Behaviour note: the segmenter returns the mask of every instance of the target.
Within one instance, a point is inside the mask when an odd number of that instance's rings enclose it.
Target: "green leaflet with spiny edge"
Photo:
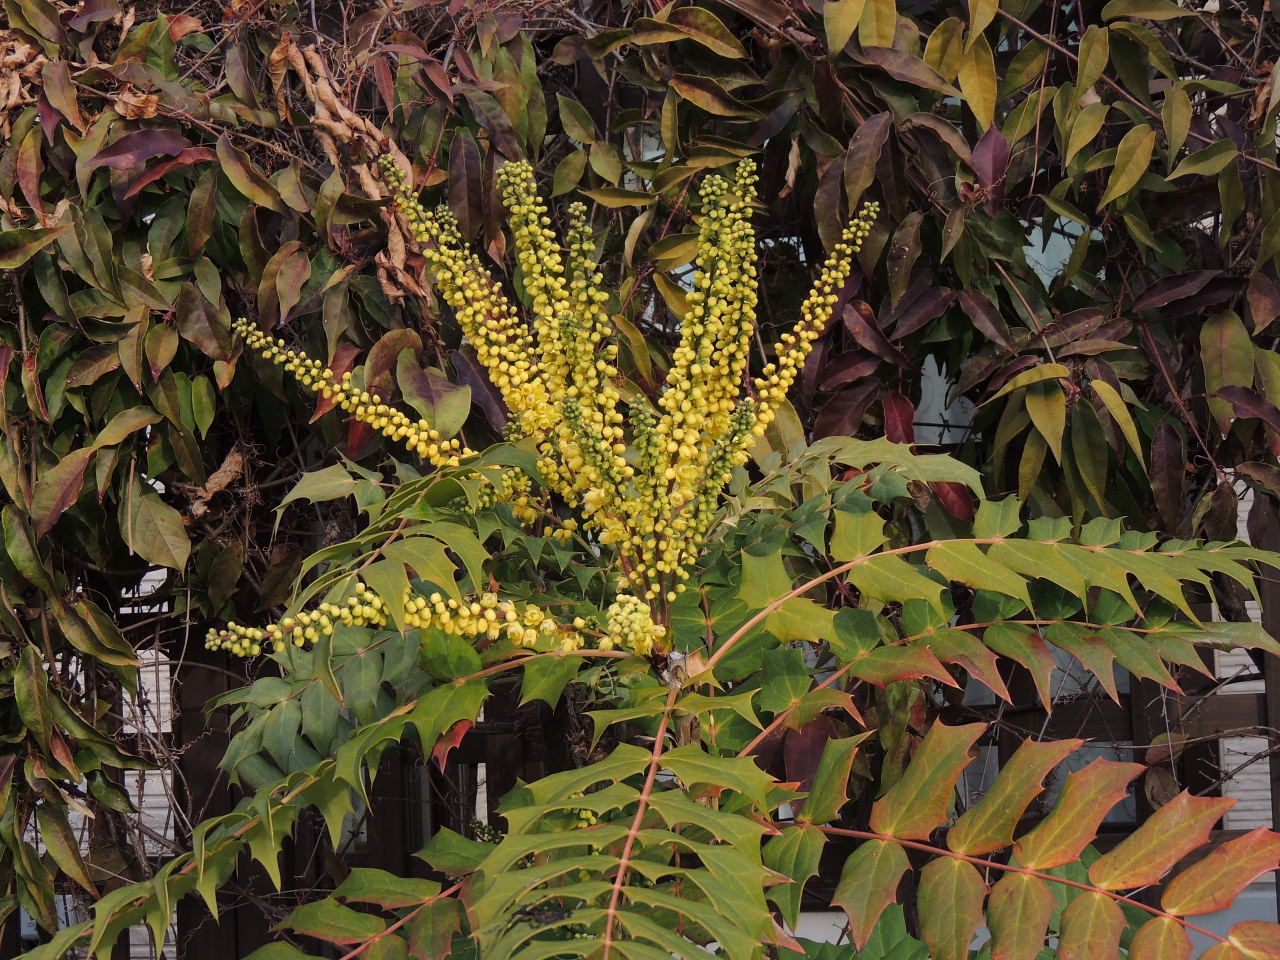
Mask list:
[[[946,819],[956,782],[970,761],[970,749],[986,730],[986,725],[979,723],[951,727],[937,720],[930,728],[903,776],[872,808],[871,829],[878,833],[903,839],[928,839],[933,830]]]
[[[971,856],[987,854],[1013,844],[1014,830],[1032,800],[1042,792],[1044,779],[1059,763],[1083,744],[1082,740],[1049,741],[1041,742],[1026,740],[1003,767],[995,781],[979,802],[964,812],[947,834],[947,845],[955,852]]]
[[[899,844],[884,840],[868,840],[860,845],[845,862],[840,881],[832,898],[832,905],[841,907],[848,914],[852,941],[856,949],[861,949],[872,934],[877,919],[888,905],[897,901],[897,889],[902,876],[910,867],[905,851]]]

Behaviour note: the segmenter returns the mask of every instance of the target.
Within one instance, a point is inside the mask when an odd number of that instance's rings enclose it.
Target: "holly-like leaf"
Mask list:
[[[387,910],[423,904],[440,892],[440,884],[434,881],[410,877],[400,877],[380,869],[355,867],[331,895],[348,902],[373,903]]]
[[[858,746],[869,736],[869,731],[851,737],[830,739],[826,742],[814,781],[801,811],[796,818],[800,822],[822,824],[835,818],[848,800],[847,787]]]
[[[897,889],[902,876],[910,866],[904,849],[897,843],[881,840],[869,840],[859,846],[845,862],[839,883],[831,900],[832,905],[844,909],[849,917],[850,935],[855,948],[860,950],[865,946],[873,931],[877,920],[888,905],[897,902]]]
[[[1151,817],[1117,846],[1097,860],[1090,868],[1090,881],[1103,889],[1115,890],[1154,885],[1187,854],[1206,843],[1215,824],[1235,803],[1235,799],[1218,797],[1196,797],[1184,791],[1171,801],[1157,809]]]
[[[1180,873],[1168,884],[1161,898],[1161,906],[1167,911],[1180,917],[1209,913],[1225,909],[1233,903],[1243,889],[1259,876],[1280,867],[1280,835],[1262,826],[1242,836],[1231,840],[1214,850],[1206,857]]]
[[[987,892],[987,888],[976,868],[966,861],[945,857],[938,857],[927,864],[921,873],[918,895],[918,907],[922,937],[930,949],[932,960],[968,960],[970,943],[983,919],[982,908]]]
[[[1021,873],[1008,873],[993,886],[988,907],[988,921],[992,934],[992,956],[1005,960],[1036,960],[1043,946],[1048,924],[1057,905],[1057,900],[1045,881],[1041,878]]]
[[[1190,960],[1193,946],[1186,929],[1176,919],[1168,917],[1153,917],[1141,926],[1131,941],[1129,949],[1129,960]]]
[[[972,856],[986,854],[1012,844],[1015,827],[1032,800],[1043,791],[1045,778],[1059,763],[1083,744],[1082,739],[1039,742],[1026,739],[1003,767],[995,781],[978,803],[964,812],[947,834],[947,844],[953,851]]]
[[[1142,764],[1117,762],[1098,758],[1083,769],[1070,775],[1052,812],[1034,829],[1018,841],[1017,856],[1022,864],[1035,869],[1044,870],[1076,860],[1086,846],[1094,840],[1099,826],[1106,815],[1128,792],[1128,784],[1146,769]]]
[[[1127,924],[1123,911],[1112,897],[1093,891],[1086,891],[1075,896],[1063,911],[1061,922],[1058,955],[1063,960],[1118,960],[1120,940]]]
[[[780,884],[770,888],[768,894],[781,910],[784,921],[794,929],[798,921],[804,886],[808,879],[818,874],[820,858],[827,839],[822,831],[812,826],[791,826],[783,829],[779,835],[769,839],[762,849],[762,859],[765,866],[791,879],[791,884]]]
[[[382,932],[386,925],[383,920],[365,913],[359,913],[331,898],[305,904],[294,910],[280,925],[299,934],[312,937],[338,945],[352,944],[368,940]]]
[[[953,796],[955,785],[970,760],[969,750],[987,728],[981,723],[953,726],[938,721],[933,724],[902,777],[872,808],[871,827],[875,832],[905,839],[927,839],[935,828],[945,821]]]

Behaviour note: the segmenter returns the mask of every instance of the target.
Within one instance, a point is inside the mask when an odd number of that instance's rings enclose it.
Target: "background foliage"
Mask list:
[[[210,619],[251,618],[281,604],[310,549],[349,540],[359,522],[336,492],[375,505],[384,455],[371,433],[303,400],[272,368],[240,355],[228,322],[241,313],[462,431],[475,448],[500,435],[505,413],[447,316],[442,316],[367,161],[393,143],[412,163],[428,200],[449,201],[471,240],[500,265],[506,252],[494,170],[505,159],[529,155],[557,195],[590,197],[617,277],[640,277],[614,303],[627,379],[644,391],[661,381],[691,253],[689,192],[700,174],[752,154],[762,159],[762,341],[789,322],[811,271],[859,199],[878,198],[886,212],[861,261],[865,277],[811,360],[791,417],[781,417],[770,446],[782,452],[804,438],[861,436],[913,441],[928,370],[941,369],[978,408],[972,428],[944,434],[993,495],[1017,491],[1034,517],[1110,518],[1171,537],[1232,538],[1241,483],[1256,487],[1264,511],[1276,496],[1280,382],[1275,349],[1277,220],[1275,26],[1258,4],[1226,3],[1210,14],[1156,0],[1061,4],[725,1],[694,6],[414,3],[365,11],[247,2],[220,9],[122,9],[110,0],[66,7],[40,0],[6,0],[0,101],[7,144],[0,162],[0,263],[7,271],[0,363],[5,379],[0,454],[5,549],[0,579],[0,706],[7,714],[0,754],[0,911],[20,904],[51,930],[56,876],[97,892],[116,875],[143,880],[150,866],[103,859],[129,825],[119,771],[169,760],[157,744],[126,742],[120,729],[139,645],[179,642]],[[911,487],[924,529],[954,533],[972,519],[976,500],[952,479]],[[117,609],[151,566],[169,571],[153,598],[169,610],[133,625]],[[89,861],[75,853],[67,811],[93,812]],[[269,510],[303,470],[314,472],[278,516]],[[894,722],[922,733],[928,724],[897,702]],[[41,858],[28,836],[35,821],[49,853]]]

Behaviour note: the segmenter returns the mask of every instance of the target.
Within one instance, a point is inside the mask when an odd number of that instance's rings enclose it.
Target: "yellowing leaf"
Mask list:
[[[895,0],[867,0],[859,24],[859,40],[863,47],[893,47],[897,26],[897,12]]]
[[[861,19],[866,0],[829,0],[823,6],[823,17],[828,53],[834,53],[844,49]]]
[[[997,882],[992,890],[988,907],[988,922],[992,935],[993,955],[1003,960],[1035,960],[1041,950],[1049,921],[1057,904],[1057,900],[1045,881],[1037,877],[1019,873],[1009,873]]]
[[[1151,817],[1117,846],[1097,860],[1089,869],[1090,881],[1101,888],[1111,890],[1129,889],[1155,884],[1186,855],[1209,841],[1210,833],[1216,823],[1235,803],[1235,799],[1218,797],[1196,797],[1184,791],[1171,801],[1158,808]]]
[[[1218,847],[1207,856],[1180,873],[1168,884],[1161,898],[1161,906],[1167,911],[1182,917],[1215,912],[1229,907],[1245,887],[1258,877],[1280,867],[1280,835],[1263,826]]]
[[[1168,917],[1154,917],[1141,926],[1130,944],[1129,953],[1129,960],[1190,960],[1193,948],[1190,938],[1184,927],[1176,919]]]
[[[1120,17],[1132,17],[1153,20],[1164,20],[1195,15],[1195,11],[1178,5],[1170,0],[1111,0],[1102,8],[1102,19],[1110,20]]]
[[[1066,398],[1061,386],[1055,380],[1038,382],[1027,388],[1025,400],[1028,413],[1038,433],[1045,441],[1059,463],[1062,461],[1062,440],[1065,429],[1066,413]]]
[[[958,84],[971,111],[984,131],[994,123],[998,83],[992,50],[985,36],[980,36],[970,43],[961,60],[956,75]]]
[[[1184,158],[1166,178],[1170,180],[1193,174],[1209,176],[1218,175],[1238,154],[1238,149],[1231,139],[1222,139]]]
[[[1072,125],[1063,162],[1067,164],[1085,147],[1092,143],[1104,124],[1110,108],[1107,103],[1099,101],[1091,104],[1081,110]]]
[[[954,81],[964,53],[964,24],[956,17],[949,17],[941,22],[930,35],[925,48],[924,60],[931,67],[947,82]]]
[[[1120,395],[1110,383],[1101,379],[1091,381],[1091,387],[1112,418],[1120,428],[1139,463],[1146,469],[1138,431],[1127,406]]]
[[[1255,369],[1252,340],[1240,317],[1231,310],[1211,315],[1202,325],[1200,336],[1201,359],[1209,408],[1222,434],[1227,434],[1235,414],[1230,402],[1215,395],[1225,387],[1236,386],[1247,388],[1253,386]]]
[[[1096,759],[1086,767],[1070,775],[1052,812],[1035,829],[1018,841],[1017,852],[1019,862],[1034,869],[1042,870],[1068,863],[1078,858],[1084,847],[1095,839],[1098,828],[1106,814],[1127,794],[1129,783],[1146,769],[1143,765]]]
[[[982,919],[982,908],[987,888],[976,868],[968,862],[939,856],[927,864],[921,872],[918,900],[921,935],[931,952],[931,960],[969,960],[969,946]]]
[[[1042,792],[1044,778],[1067,756],[1081,746],[1083,741],[1078,740],[1040,741],[1025,740],[1001,770],[995,782],[978,803],[964,812],[947,834],[947,844],[953,851],[972,856],[980,856],[1010,845],[1013,841],[1013,832],[1032,800]]]
[[[1157,136],[1154,130],[1147,124],[1139,124],[1129,131],[1120,142],[1117,148],[1115,163],[1099,206],[1103,206],[1127,194],[1145,175],[1149,167]]]
[[[1099,892],[1087,891],[1075,896],[1063,911],[1058,954],[1061,960],[1118,960],[1120,939],[1127,924],[1123,912],[1113,898]]]
[[[1107,28],[1094,25],[1088,28],[1080,42],[1078,54],[1078,68],[1076,88],[1076,96],[1082,95],[1091,88],[1104,73],[1109,61],[1109,32]]]

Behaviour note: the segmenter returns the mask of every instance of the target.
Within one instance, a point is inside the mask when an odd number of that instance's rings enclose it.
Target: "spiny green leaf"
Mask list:
[[[951,726],[935,721],[902,777],[872,808],[871,826],[874,831],[903,839],[928,839],[933,830],[945,820],[952,801],[955,785],[970,759],[969,750],[986,729],[986,725],[979,723]]]
[[[910,866],[903,848],[898,843],[882,840],[869,840],[860,845],[845,862],[839,883],[831,900],[832,905],[840,907],[848,913],[851,938],[856,949],[861,950],[871,936],[878,918],[889,904],[897,902],[897,889],[902,876]]]

